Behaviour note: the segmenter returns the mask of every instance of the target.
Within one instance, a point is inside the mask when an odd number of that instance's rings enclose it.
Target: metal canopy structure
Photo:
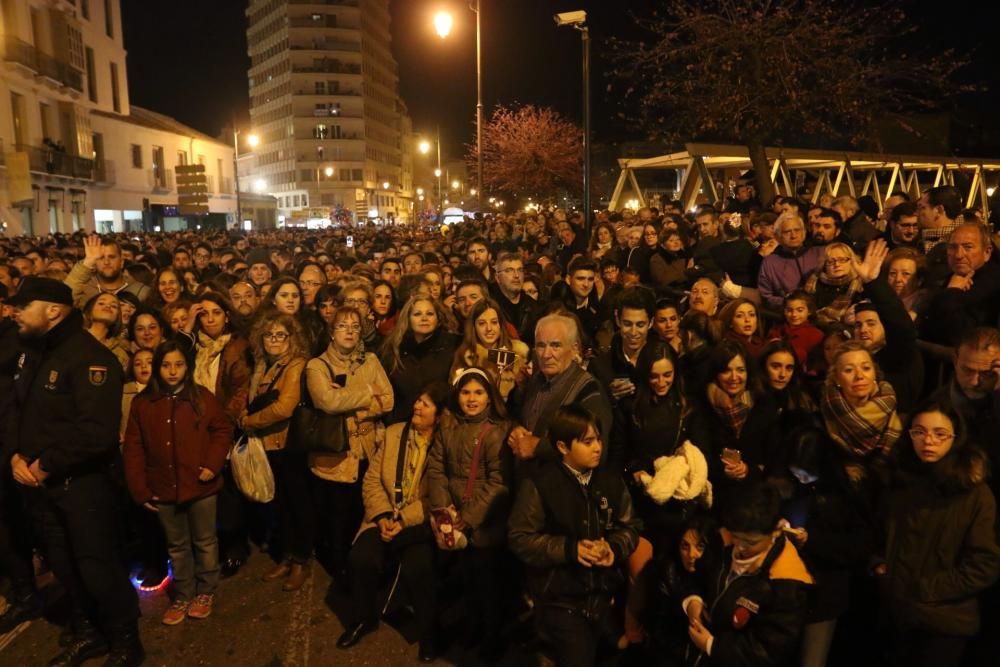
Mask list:
[[[881,206],[891,192],[904,191],[916,200],[927,187],[958,184],[962,188],[967,207],[974,207],[978,202],[985,216],[990,215],[986,179],[987,174],[1000,172],[1000,158],[962,158],[943,156],[902,155],[769,147],[765,149],[770,171],[769,175],[777,193],[794,196],[797,171],[816,181],[810,199],[814,204],[823,194],[860,196],[871,195]],[[640,206],[647,205],[636,175],[637,171],[653,169],[677,170],[681,184],[679,198],[685,210],[691,209],[702,195],[713,205],[723,199],[712,172],[726,170],[748,171],[752,167],[747,146],[689,143],[684,151],[651,158],[623,158],[618,160],[621,170],[609,207],[616,211],[627,183],[634,190]]]

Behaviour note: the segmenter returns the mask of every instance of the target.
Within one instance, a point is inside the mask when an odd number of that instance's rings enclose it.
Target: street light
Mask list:
[[[384,181],[382,184],[383,189],[389,189],[390,185],[391,184],[387,181]]]
[[[476,121],[477,173],[477,182],[476,187],[478,191],[482,191],[483,185],[482,129],[483,123],[482,84],[481,49],[481,15],[480,0],[476,0],[474,6],[469,6],[476,15],[476,68],[477,90]],[[445,38],[450,34],[453,23],[453,17],[448,13],[443,11],[436,14],[434,18],[435,29],[441,38]]]
[[[442,170],[440,168],[436,168],[434,171],[434,173],[435,177],[440,178],[442,174]]]
[[[591,134],[590,101],[590,41],[589,30],[585,23],[586,19],[586,12],[581,10],[556,14],[554,19],[557,26],[570,26],[581,32],[583,67],[583,137],[584,159],[584,188],[583,199],[585,234],[585,238],[590,238],[591,230]]]
[[[328,166],[324,169],[324,173],[327,178],[329,178],[333,176],[334,171],[333,167],[329,166]]]
[[[451,183],[451,188],[454,190],[458,190],[460,187],[460,182],[457,180],[453,180]]]
[[[423,195],[424,193],[424,189],[421,187],[417,187],[416,190],[416,194],[419,195]]]
[[[234,171],[234,182],[237,210],[237,222],[238,226],[242,227],[242,218],[241,197],[238,168],[239,146],[239,139],[240,130],[236,128],[234,121],[233,134],[234,157],[233,161]],[[252,147],[256,147],[260,141],[258,135],[250,133],[247,137],[247,143]]]
[[[431,147],[430,142],[426,140],[421,140],[418,146],[418,149],[420,153],[425,155],[429,152]]]
[[[265,191],[267,187],[267,183],[266,180],[260,178],[255,180],[254,185],[254,190],[259,193],[261,193]]]

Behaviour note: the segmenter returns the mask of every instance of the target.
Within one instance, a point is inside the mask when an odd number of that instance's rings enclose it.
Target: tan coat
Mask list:
[[[405,456],[406,444],[400,441],[406,422],[400,422],[387,427],[385,434],[385,441],[372,458],[364,478],[362,490],[364,506],[364,518],[358,534],[376,526],[375,521],[380,516],[393,513],[397,509],[395,503],[395,483],[399,455]],[[417,471],[418,489],[411,501],[399,507],[399,518],[404,528],[422,525],[428,518],[427,498],[426,457],[423,469]]]
[[[376,354],[364,352],[346,356],[339,353],[332,341],[324,354],[309,361],[306,367],[307,386],[314,406],[328,413],[345,415],[349,439],[349,452],[342,454],[314,454],[309,457],[313,473],[327,480],[351,483],[357,481],[360,461],[373,456],[383,433],[378,417],[391,411],[393,407],[393,389]],[[347,378],[345,386],[337,388],[324,361],[332,367],[334,375],[345,374]]]
[[[250,401],[272,389],[278,389],[278,399],[262,410],[246,417],[243,422],[244,429],[262,439],[266,451],[283,449],[286,445],[291,416],[299,402],[301,390],[301,375],[306,366],[306,358],[286,356],[279,359],[268,368],[264,360],[257,361],[250,382]],[[277,386],[272,386],[280,371]]]

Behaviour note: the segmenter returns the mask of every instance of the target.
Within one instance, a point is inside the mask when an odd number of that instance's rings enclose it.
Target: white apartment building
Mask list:
[[[236,221],[233,147],[160,114],[130,104],[127,83],[126,58],[121,26],[120,0],[0,0],[0,145],[0,224],[7,235],[95,230],[99,232],[185,228],[189,221],[179,216],[174,170],[177,165],[204,164],[207,173],[210,219]],[[30,173],[25,174],[13,165],[22,164],[26,154]]]
[[[392,55],[388,0],[250,0],[247,9],[251,125],[260,139],[252,174],[245,171],[246,179],[278,199],[279,215],[288,224],[313,224],[323,212],[348,211],[357,218],[376,217],[386,221],[405,222],[411,219],[413,198],[410,120],[398,93],[398,67]]]

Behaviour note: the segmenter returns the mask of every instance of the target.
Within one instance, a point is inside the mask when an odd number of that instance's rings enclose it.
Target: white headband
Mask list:
[[[487,382],[492,384],[492,381],[489,377],[486,372],[478,368],[472,367],[468,368],[461,368],[456,370],[455,376],[452,382],[452,386],[456,386],[461,379],[466,375],[471,374],[476,374],[484,378]]]

